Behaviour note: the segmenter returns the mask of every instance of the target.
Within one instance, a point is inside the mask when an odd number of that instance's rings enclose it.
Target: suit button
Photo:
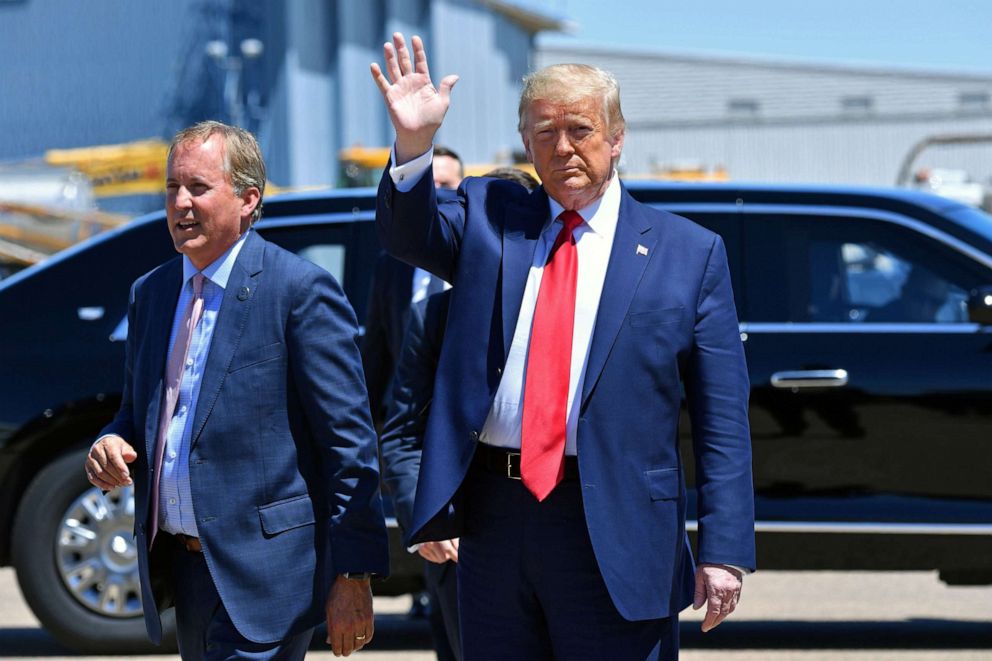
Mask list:
[[[501,376],[503,372],[502,368],[497,368],[496,371],[497,376]]]
[[[480,436],[479,432],[473,430],[469,435],[472,441],[478,441]]]

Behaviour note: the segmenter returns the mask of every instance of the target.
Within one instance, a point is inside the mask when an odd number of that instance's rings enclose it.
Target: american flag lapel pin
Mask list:
[[[636,249],[636,253],[637,255],[646,256],[648,255],[648,248],[643,245],[639,244],[638,244]]]

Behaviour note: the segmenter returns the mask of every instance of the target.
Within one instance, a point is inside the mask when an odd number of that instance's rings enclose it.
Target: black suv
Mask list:
[[[750,374],[759,567],[766,569],[937,569],[948,583],[992,583],[992,217],[942,198],[908,191],[841,187],[778,187],[631,183],[628,189],[639,200],[684,215],[720,233],[726,241]],[[88,485],[81,469],[85,451],[119,405],[128,286],[136,277],[175,255],[161,213],[144,217],[0,282],[0,565],[14,564],[24,594],[40,621],[67,644],[88,651],[128,651],[146,648],[133,549],[131,493],[122,489],[105,496]],[[353,189],[273,197],[257,229],[267,238],[327,268],[342,283],[361,320],[378,248],[373,226],[374,189]],[[393,524],[393,577],[375,587],[381,595],[416,590],[420,563],[403,549]],[[686,468],[693,467],[687,419],[682,424]]]

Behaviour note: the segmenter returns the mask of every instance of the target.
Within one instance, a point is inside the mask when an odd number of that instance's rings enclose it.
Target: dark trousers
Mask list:
[[[177,637],[182,661],[217,661],[233,659],[250,659],[254,661],[295,661],[303,659],[313,634],[313,628],[286,640],[268,644],[259,644],[247,640],[235,628],[221,600],[211,577],[203,553],[191,553],[177,546],[175,558]],[[260,575],[259,580],[278,580],[277,576],[265,577]]]
[[[460,632],[458,618],[457,587],[457,577],[456,564],[450,561],[442,564],[425,561],[424,575],[426,585],[431,601],[430,619],[435,647],[439,661],[458,661],[462,659],[460,644]]]
[[[465,661],[500,660],[647,660],[674,660],[678,658],[678,617],[632,622],[624,619],[615,608],[599,570],[586,528],[579,482],[563,481],[542,504],[519,482],[473,467],[467,481],[466,522],[459,549],[458,580],[463,655]]]

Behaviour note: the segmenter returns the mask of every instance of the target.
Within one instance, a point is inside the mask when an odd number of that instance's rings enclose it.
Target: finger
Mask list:
[[[116,485],[108,482],[95,475],[91,472],[87,470],[87,478],[92,485],[104,491],[110,491],[117,487]]]
[[[414,35],[411,40],[413,49],[415,72],[426,75],[429,79],[430,75],[427,59],[423,43],[420,37],[416,35]]]
[[[113,488],[124,485],[126,481],[117,474],[117,470],[106,456],[102,455],[98,458],[90,457],[87,462],[88,475],[110,485]]]
[[[705,632],[711,630],[717,626],[723,618],[721,611],[721,604],[719,599],[715,597],[711,597],[708,601],[708,606],[706,615],[702,627],[702,631]]]
[[[395,48],[392,43],[386,42],[383,47],[386,70],[390,80],[394,84],[398,82],[402,76],[399,66]]]
[[[117,443],[110,452],[111,464],[125,484],[130,485],[132,482],[128,468],[123,455],[123,447]]]
[[[390,84],[377,63],[371,63],[370,67],[372,78],[383,96],[387,94],[390,88]]]
[[[393,42],[397,52],[400,71],[405,75],[412,73],[413,69],[410,54],[402,34],[398,32],[393,34]]]
[[[134,462],[137,458],[137,453],[133,447],[129,443],[123,443],[121,453],[124,460],[127,464]]]
[[[342,645],[341,652],[342,656],[349,656],[354,651],[355,635],[353,631],[352,632],[346,633],[342,635]]]
[[[450,98],[450,92],[459,79],[457,75],[452,74],[444,77],[440,82],[439,93],[446,100]]]

